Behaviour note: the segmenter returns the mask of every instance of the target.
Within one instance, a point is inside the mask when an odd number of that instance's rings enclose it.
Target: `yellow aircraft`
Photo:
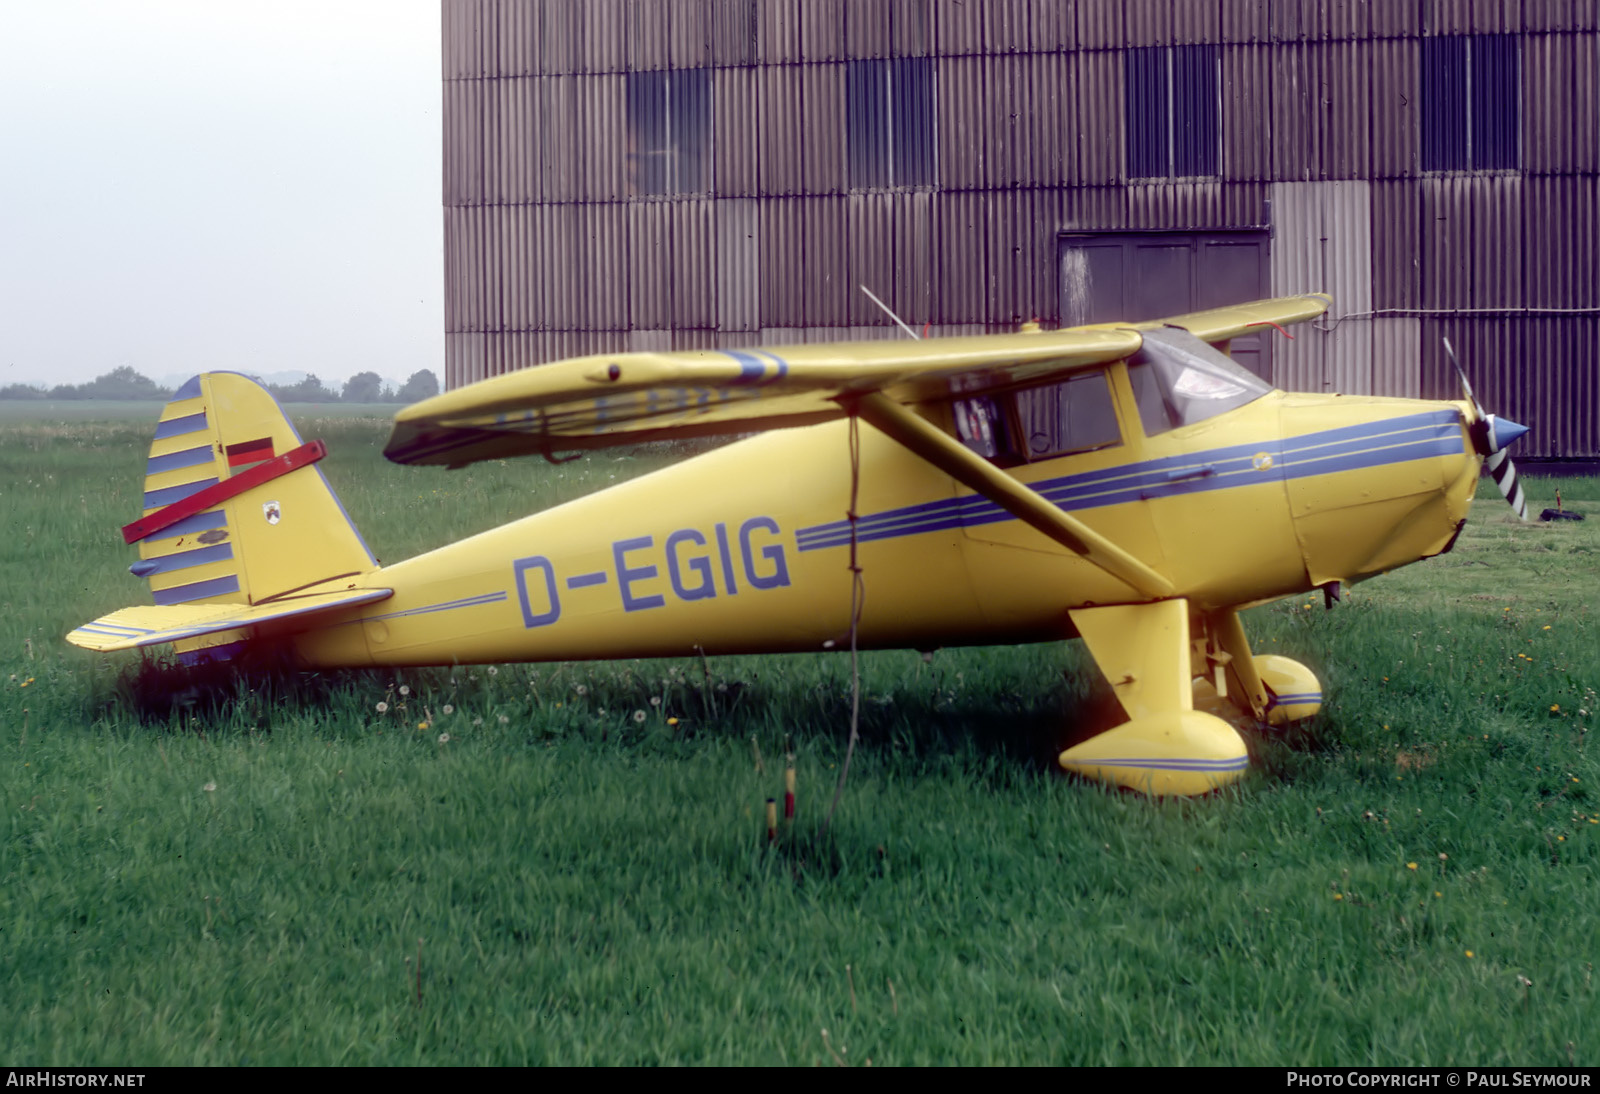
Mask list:
[[[1329,298],[1302,295],[1147,322],[979,337],[584,357],[505,375],[433,397],[399,412],[385,455],[399,463],[449,465],[683,437],[760,432],[677,465],[390,566],[375,561],[317,466],[322,443],[303,443],[269,393],[242,375],[211,372],[188,381],[161,415],[148,461],[143,516],[124,529],[156,604],[117,611],[71,631],[69,641],[102,652],[173,642],[186,659],[229,658],[245,643],[273,644],[305,667],[402,666],[813,650],[1009,643],[1081,637],[1130,719],[1061,753],[1064,768],[1151,794],[1200,794],[1242,776],[1248,753],[1234,724],[1203,709],[1222,700],[1273,726],[1316,713],[1323,689],[1308,668],[1282,656],[1252,654],[1237,612],[1245,606],[1320,588],[1333,600],[1345,584],[1448,550],[1462,527],[1485,456],[1514,505],[1522,501],[1504,450],[1525,428],[1484,413],[1470,394],[1458,402],[1281,393],[1227,357],[1231,338],[1321,315]],[[852,621],[856,569],[866,595]]]

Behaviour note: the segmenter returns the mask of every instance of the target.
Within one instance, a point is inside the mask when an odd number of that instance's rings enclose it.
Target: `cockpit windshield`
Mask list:
[[[1142,332],[1143,348],[1129,360],[1128,374],[1145,434],[1151,436],[1205,420],[1244,405],[1273,390],[1270,385],[1187,331],[1172,327]]]

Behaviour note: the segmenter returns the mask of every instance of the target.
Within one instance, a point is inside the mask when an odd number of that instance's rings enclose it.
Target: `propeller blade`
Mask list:
[[[1442,341],[1447,356],[1456,372],[1465,397],[1474,407],[1480,420],[1484,418],[1483,408],[1477,401],[1465,372],[1458,360],[1448,337],[1443,337]]]
[[[1464,370],[1456,356],[1448,337],[1442,337],[1444,350],[1456,372],[1464,395],[1474,408],[1477,420],[1468,425],[1475,449],[1486,458],[1486,465],[1499,490],[1520,520],[1527,521],[1526,501],[1518,479],[1516,467],[1504,449],[1528,431],[1526,427],[1508,419],[1486,414],[1476,399]]]
[[[1505,450],[1501,449],[1488,457],[1486,464],[1491,475],[1500,491],[1519,519],[1527,521],[1526,501],[1520,485],[1514,463]]]

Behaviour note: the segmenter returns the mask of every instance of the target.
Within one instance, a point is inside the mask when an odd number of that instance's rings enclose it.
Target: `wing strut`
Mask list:
[[[1134,556],[1060,509],[1027,485],[1005,473],[902,404],[878,391],[855,400],[854,409],[865,421],[954,478],[1149,599],[1172,598],[1177,593],[1170,581]]]

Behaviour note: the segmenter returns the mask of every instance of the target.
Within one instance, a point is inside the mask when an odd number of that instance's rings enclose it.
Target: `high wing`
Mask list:
[[[1330,305],[1332,299],[1324,294],[1308,294],[1300,296],[1280,298],[1218,308],[1165,319],[1163,325],[1181,327],[1207,343],[1220,343],[1248,333],[1255,333],[1255,328],[1303,322],[1322,315]]]
[[[1078,370],[1131,355],[1143,344],[1139,331],[1169,324],[1183,327],[1207,341],[1222,342],[1263,325],[1296,322],[1322,313],[1329,304],[1325,296],[1300,296],[1218,309],[1156,322],[1098,325],[1053,332],[908,341],[901,340],[681,352],[596,355],[527,369],[466,386],[408,407],[398,414],[384,454],[397,463],[460,466],[480,460],[591,449],[655,440],[737,433],[817,423],[847,414],[846,406],[876,392],[901,405],[1049,382]]]
[[[68,641],[83,648],[104,652],[155,645],[292,617],[325,612],[380,601],[393,595],[390,588],[370,588],[295,596],[256,605],[242,604],[188,604],[140,606],[118,610],[81,626],[67,634]]]

